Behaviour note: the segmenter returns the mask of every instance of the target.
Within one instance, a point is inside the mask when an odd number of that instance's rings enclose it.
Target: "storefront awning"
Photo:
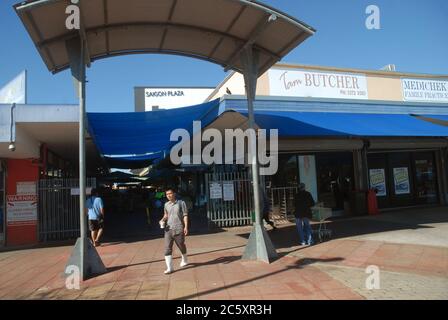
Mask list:
[[[88,113],[89,130],[100,152],[111,168],[141,168],[163,159],[169,155],[170,149],[176,142],[170,142],[171,132],[176,129],[187,129],[192,137],[192,125],[194,120],[201,120],[202,128],[214,128],[219,130],[225,128],[247,128],[247,113],[227,110],[219,115],[219,99],[208,103],[195,106],[168,110],[134,113]],[[258,128],[265,129],[278,129],[279,137],[348,137],[352,136],[365,137],[448,137],[448,127],[432,123],[411,115],[403,114],[375,114],[279,111],[255,111],[255,121]],[[435,116],[439,121],[448,120],[448,116]]]
[[[89,131],[98,149],[101,154],[111,167],[122,168],[142,168],[161,158],[168,154],[171,145],[170,138],[171,132],[176,129],[185,129],[192,133],[192,125],[194,120],[201,120],[204,127],[218,116],[219,100],[215,100],[207,103],[195,106],[174,109],[145,112],[115,113],[88,113]]]
[[[415,115],[415,117],[421,120],[425,121],[439,125],[446,126],[448,126],[448,115]]]
[[[354,136],[377,137],[444,137],[448,136],[448,128],[435,124],[424,121],[410,115],[402,114],[373,114],[306,112],[276,111],[256,111],[255,116],[255,121],[262,129],[279,129],[279,137],[310,136]]]

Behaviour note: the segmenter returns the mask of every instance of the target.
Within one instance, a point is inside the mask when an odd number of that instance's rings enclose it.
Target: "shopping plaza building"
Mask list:
[[[263,177],[264,187],[271,203],[271,214],[278,219],[289,216],[294,211],[292,197],[300,182],[304,182],[316,201],[333,210],[334,216],[367,215],[367,191],[374,189],[380,211],[409,207],[446,205],[448,200],[448,76],[299,65],[277,64],[259,77],[255,105],[255,122],[260,129],[278,129],[278,170],[275,175]],[[145,88],[136,88],[135,112],[119,114],[103,113],[88,113],[89,134],[87,140],[87,171],[90,186],[111,186],[106,181],[112,168],[132,169],[144,186],[175,185],[181,192],[190,192],[196,208],[204,207],[209,221],[222,226],[251,224],[252,201],[248,167],[243,165],[174,165],[169,161],[170,133],[175,128],[191,129],[193,121],[202,121],[203,128],[247,128],[247,106],[243,77],[232,71],[216,88],[208,88],[199,105],[184,107],[187,103],[165,109],[163,103],[144,100]],[[78,105],[56,105],[2,104],[0,110],[0,242],[9,246],[38,243],[58,234],[57,239],[75,238],[79,228],[77,188]],[[173,98],[183,100],[182,88],[174,89],[165,83]],[[152,98],[171,96],[163,93],[147,95]]]

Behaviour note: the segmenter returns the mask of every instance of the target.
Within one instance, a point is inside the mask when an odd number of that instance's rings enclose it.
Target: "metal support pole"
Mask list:
[[[80,79],[78,88],[79,102],[79,169],[80,207],[80,237],[82,241],[81,244],[81,278],[85,280],[86,274],[86,255],[87,251],[86,248],[87,238],[86,225],[87,225],[85,209],[86,210],[85,200],[86,198],[86,183],[85,152],[85,114],[86,106],[85,108],[86,80],[86,66],[83,59],[80,59],[79,63],[80,63],[79,69]],[[85,41],[81,41],[81,57],[85,57]]]
[[[257,57],[254,57],[252,50],[245,50],[245,60],[247,65],[245,74],[244,75],[248,107],[248,121],[249,129],[255,131],[254,109],[253,104],[256,93],[257,75],[255,69]],[[257,153],[257,143],[256,139],[249,139],[250,149],[251,172],[253,184],[254,205],[255,213],[255,223],[261,225],[261,216],[260,199],[259,176]]]
[[[242,259],[253,260],[260,260],[268,263],[277,257],[276,251],[265,229],[262,224],[261,213],[259,173],[257,154],[257,142],[255,133],[255,138],[249,138],[252,182],[254,200],[255,222],[247,245]],[[254,51],[251,45],[243,51],[241,56],[244,66],[244,78],[248,104],[248,111],[249,129],[255,131],[254,109],[253,104],[256,94],[256,89],[258,74],[257,68],[258,66],[258,53]]]
[[[80,197],[79,201],[80,227],[80,235],[70,258],[66,266],[78,266],[81,280],[85,280],[95,274],[105,273],[106,269],[96,250],[87,238],[87,230],[86,207],[85,203],[86,197],[86,175],[85,136],[86,86],[85,40],[78,37],[67,41],[66,46],[67,52],[70,58],[70,65],[75,86],[79,100],[79,183]]]

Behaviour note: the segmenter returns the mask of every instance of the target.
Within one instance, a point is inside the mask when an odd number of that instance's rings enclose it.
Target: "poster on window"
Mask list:
[[[385,176],[385,170],[383,169],[370,169],[369,172],[370,188],[372,189],[376,189],[377,191],[377,196],[386,196],[387,194]]]
[[[305,184],[306,190],[312,194],[313,198],[316,202],[318,201],[317,182],[316,170],[315,159],[315,155],[307,155],[303,156],[299,156],[299,168],[300,182]]]
[[[222,187],[221,183],[217,182],[211,182],[210,185],[210,199],[222,199]]]
[[[400,168],[393,168],[394,180],[395,190],[395,194],[399,195],[402,194],[409,194],[410,192],[410,185],[409,181],[408,168],[406,167],[402,167]]]

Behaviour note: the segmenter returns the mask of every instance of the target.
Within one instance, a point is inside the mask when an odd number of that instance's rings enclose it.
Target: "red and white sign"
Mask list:
[[[8,225],[32,225],[36,224],[37,220],[37,207],[38,199],[37,195],[7,195],[7,221]]]

